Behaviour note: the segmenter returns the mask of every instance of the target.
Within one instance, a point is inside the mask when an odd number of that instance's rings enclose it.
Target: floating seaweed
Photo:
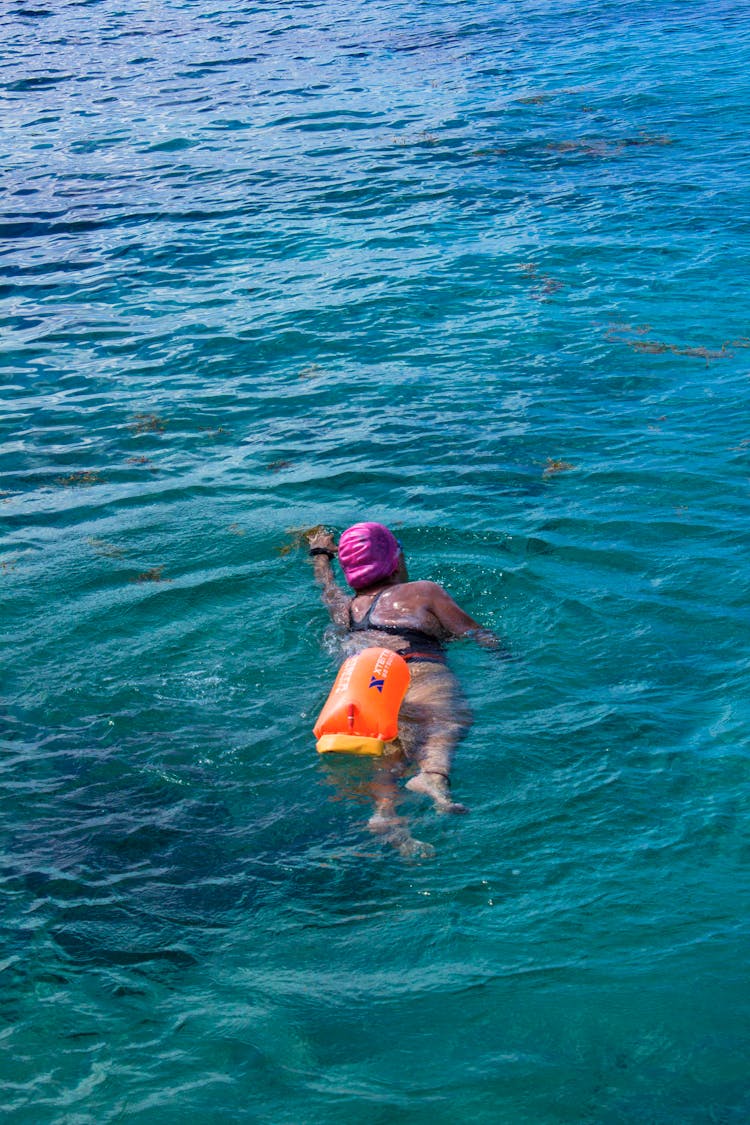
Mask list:
[[[137,413],[133,416],[133,420],[129,427],[134,434],[141,434],[151,432],[164,432],[166,428],[166,421],[158,415],[154,413]]]
[[[319,378],[326,373],[323,367],[322,367],[316,363],[311,363],[301,369],[298,374],[298,378],[307,380]]]
[[[543,300],[548,296],[564,288],[564,283],[547,275],[542,275],[538,278],[543,284],[531,291],[532,299]]]
[[[625,138],[620,142],[622,146],[627,147],[660,146],[669,146],[673,144],[675,140],[667,135],[656,134],[650,134],[643,132],[636,138]]]
[[[229,525],[226,530],[231,534],[235,535],[240,537],[246,535],[246,530],[237,523],[236,522]]]
[[[88,537],[87,542],[92,548],[97,555],[110,558],[122,558],[125,554],[125,550],[103,539],[94,537]]]
[[[143,572],[134,577],[131,581],[138,584],[150,582],[157,582],[170,581],[162,577],[164,566],[157,566]]]
[[[152,473],[157,473],[159,470],[147,456],[135,456],[127,459],[127,464],[138,465],[148,469]]]
[[[543,301],[550,295],[564,288],[564,283],[544,273],[539,273],[536,263],[532,262],[516,263],[516,268],[531,280],[540,283],[532,289],[530,294],[533,299]]]
[[[393,144],[401,146],[407,146],[413,144],[434,145],[439,143],[440,138],[437,136],[424,131],[413,136],[397,137],[393,139]]]
[[[591,156],[602,158],[618,154],[622,150],[622,146],[602,140],[569,140],[560,142],[550,142],[547,146],[548,151],[564,154],[573,154]]]
[[[724,348],[724,346],[720,349],[713,349],[702,346],[697,346],[679,347],[675,346],[670,349],[674,354],[696,358],[702,358],[706,360],[725,358],[731,357],[732,353]]]
[[[82,471],[72,473],[66,477],[59,477],[55,479],[55,483],[64,487],[85,487],[100,483],[103,479],[99,473],[94,471]]]
[[[673,139],[666,135],[657,135],[643,132],[635,137],[628,137],[610,141],[594,138],[572,139],[559,142],[550,142],[547,146],[548,151],[556,152],[562,154],[573,154],[591,156],[603,158],[619,155],[629,148],[656,146],[667,146],[673,144]]]
[[[331,530],[322,524],[319,524],[314,526],[305,528],[293,528],[287,529],[286,536],[291,536],[291,540],[281,545],[275,549],[279,555],[284,557],[306,545],[309,539],[317,534]]]
[[[735,341],[723,343],[720,349],[703,346],[673,344],[660,340],[638,339],[631,338],[635,336],[646,336],[651,330],[651,326],[647,324],[633,326],[629,323],[611,322],[605,327],[604,338],[610,341],[626,343],[629,348],[637,353],[650,355],[667,354],[704,359],[707,363],[712,360],[732,357],[733,353],[730,349],[730,345],[739,346],[750,346],[750,339],[744,345]]]
[[[199,432],[204,433],[206,437],[215,439],[229,432],[228,428],[220,424],[218,427],[198,426]]]
[[[640,336],[645,335],[651,330],[651,326],[647,324],[639,325],[634,326],[625,322],[611,322],[606,326],[605,333],[605,338],[609,340],[620,340],[624,337],[635,335]]]
[[[547,94],[537,94],[533,95],[523,96],[516,99],[517,103],[521,105],[542,105],[549,101],[551,95]]]
[[[0,569],[3,574],[13,572],[16,568],[18,560],[19,559],[13,558],[0,561]]]
[[[269,471],[279,471],[291,467],[293,463],[291,461],[283,459],[279,459],[268,464],[266,467]]]
[[[627,342],[629,347],[637,353],[654,354],[663,354],[668,353],[693,358],[703,358],[708,364],[709,360],[728,358],[733,354],[723,344],[721,349],[713,349],[703,346],[681,346],[659,341],[632,340]]]
[[[670,346],[662,342],[656,341],[629,341],[628,345],[633,350],[639,353],[650,354],[662,354],[670,351]]]
[[[574,470],[578,467],[564,460],[547,458],[547,463],[542,475],[544,478],[560,473]]]

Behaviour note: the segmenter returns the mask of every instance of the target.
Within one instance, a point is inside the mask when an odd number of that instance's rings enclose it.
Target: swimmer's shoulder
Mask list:
[[[417,580],[412,582],[407,583],[407,585],[417,588],[426,593],[445,593],[444,588],[439,584],[430,580]]]
[[[428,604],[436,599],[446,598],[446,592],[442,586],[435,582],[427,580],[417,580],[400,584],[398,588],[410,598],[418,599],[422,602]]]

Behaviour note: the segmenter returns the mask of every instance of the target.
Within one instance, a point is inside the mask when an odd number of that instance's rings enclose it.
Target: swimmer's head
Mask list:
[[[343,532],[340,537],[338,547],[338,557],[348,584],[355,590],[364,589],[381,580],[391,577],[399,570],[401,546],[388,528],[381,524],[372,522],[362,522],[354,525]]]

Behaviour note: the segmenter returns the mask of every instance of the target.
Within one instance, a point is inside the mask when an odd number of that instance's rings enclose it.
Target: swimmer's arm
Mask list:
[[[506,656],[510,654],[503,642],[495,633],[484,627],[465,613],[441,587],[437,587],[434,601],[430,608],[433,613],[438,619],[442,627],[454,637],[469,637],[482,647]]]
[[[335,582],[331,562],[325,555],[313,556],[313,566],[315,582],[322,588],[322,599],[327,608],[334,623],[340,626],[346,626],[348,622],[348,614],[349,598]]]
[[[314,578],[317,584],[322,590],[322,599],[327,608],[334,623],[344,628],[348,623],[348,614],[349,598],[337,585],[334,576],[331,559],[324,554],[317,554],[312,557]],[[336,553],[337,549],[333,537],[328,533],[323,532],[309,537],[309,547],[321,547],[326,550]]]

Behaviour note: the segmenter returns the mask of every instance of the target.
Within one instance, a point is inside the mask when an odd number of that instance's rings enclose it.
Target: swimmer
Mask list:
[[[471,725],[472,716],[457,679],[447,666],[445,647],[449,639],[469,636],[483,647],[502,652],[502,641],[463,611],[439,584],[429,581],[410,581],[401,545],[384,525],[365,521],[343,531],[337,547],[331,533],[316,530],[308,539],[316,579],[333,622],[347,633],[347,655],[370,646],[385,647],[399,653],[408,662],[411,680],[399,714],[399,742],[408,761],[417,765],[419,771],[405,784],[411,791],[429,796],[439,812],[464,813],[467,807],[451,799],[450,772],[454,750]],[[395,827],[394,794],[383,791],[376,799],[376,812],[370,823],[371,830],[389,833]],[[332,563],[337,554],[345,579],[354,592],[352,598],[336,584]]]

